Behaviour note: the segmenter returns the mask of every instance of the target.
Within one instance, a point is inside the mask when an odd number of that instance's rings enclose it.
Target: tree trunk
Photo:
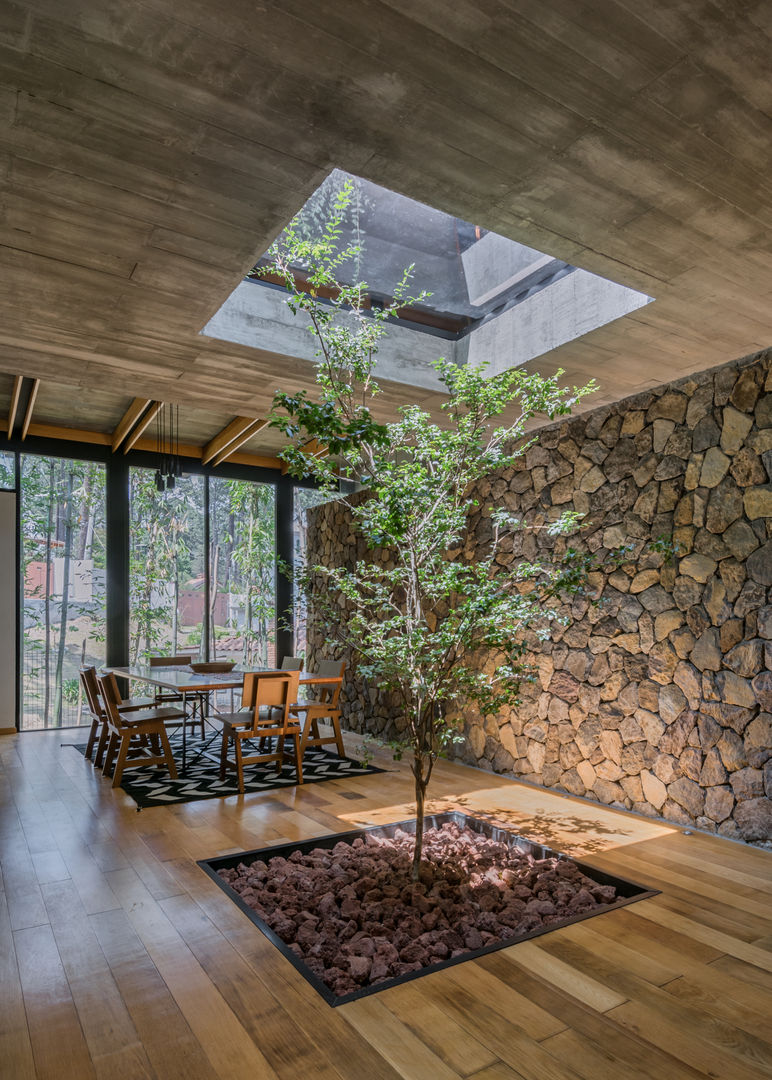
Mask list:
[[[172,655],[177,655],[178,649],[179,623],[178,613],[179,611],[179,567],[178,558],[177,537],[175,532],[174,537],[174,552],[173,557],[174,579],[174,603],[172,615]]]
[[[415,840],[411,876],[412,881],[418,882],[422,857],[425,807],[425,798],[428,776],[424,770],[424,757],[420,754],[415,754],[412,769],[415,781],[416,808],[415,831]]]
[[[44,725],[48,726],[48,714],[50,706],[50,667],[51,645],[51,592],[52,546],[54,484],[54,474],[55,462],[50,458],[49,463],[49,482],[46,533],[46,547],[44,613],[45,634],[44,639],[44,694],[43,717]]]
[[[215,613],[218,594],[219,560],[219,544],[213,544],[212,560],[210,564],[212,568],[210,582],[210,597],[209,610],[206,617],[209,619],[210,655],[207,659],[217,660],[217,645],[215,629]]]
[[[61,728],[63,716],[63,671],[67,631],[70,576],[70,568],[72,553],[73,525],[72,516],[73,483],[74,477],[72,466],[67,475],[67,483],[64,507],[63,529],[64,537],[63,568],[63,582],[60,609],[60,626],[55,679],[56,693],[56,726]]]
[[[90,464],[86,470],[81,502],[78,539],[76,547],[76,558],[80,561],[84,561],[88,549],[91,530],[92,514],[92,490],[93,482]]]
[[[243,639],[243,644],[244,666],[251,665],[252,661],[252,590],[251,573],[245,582],[246,589],[245,621]]]

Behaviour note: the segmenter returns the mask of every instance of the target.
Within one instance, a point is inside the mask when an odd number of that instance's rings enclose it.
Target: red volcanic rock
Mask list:
[[[306,854],[295,850],[287,859],[279,856],[220,871],[220,876],[338,997],[499,942],[509,940],[606,907],[617,899],[615,887],[596,883],[569,860],[557,857],[535,860],[530,854],[451,823],[436,829],[427,830],[424,841],[425,862],[419,883],[410,881],[413,837],[398,828],[391,840],[369,834],[350,843],[338,842],[331,850],[317,848]]]

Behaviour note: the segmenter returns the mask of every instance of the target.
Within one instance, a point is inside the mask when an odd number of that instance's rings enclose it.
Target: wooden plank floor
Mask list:
[[[332,1010],[194,863],[199,858],[411,816],[408,769],[383,757],[387,773],[286,791],[137,811],[128,796],[111,788],[74,749],[59,746],[73,731],[0,737],[0,1076],[4,1079],[306,1080],[644,1080],[758,1080],[772,1076],[772,854],[651,822],[448,763],[437,768],[434,807],[471,810],[661,891],[662,895]]]

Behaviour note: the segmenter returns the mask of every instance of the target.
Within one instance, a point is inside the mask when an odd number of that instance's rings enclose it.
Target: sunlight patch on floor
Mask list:
[[[677,831],[677,827],[611,810],[599,805],[576,800],[572,797],[513,783],[429,800],[428,813],[440,813],[457,810],[508,828],[527,839],[576,856],[586,856],[662,836]],[[406,802],[380,808],[370,808],[347,814],[337,813],[340,819],[350,822],[353,829],[410,819],[414,812],[414,803]]]

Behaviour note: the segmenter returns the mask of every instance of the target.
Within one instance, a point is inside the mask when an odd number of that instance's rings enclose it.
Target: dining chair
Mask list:
[[[300,672],[271,673],[245,673],[242,701],[251,703],[239,712],[228,715],[218,714],[214,719],[222,724],[222,740],[220,764],[220,779],[224,780],[227,769],[236,770],[240,793],[244,793],[244,765],[278,761],[280,772],[288,756],[284,747],[288,738],[293,744],[298,785],[303,783],[300,743],[301,729],[299,720],[293,713],[291,706],[297,695]],[[265,740],[276,738],[275,749],[265,750]],[[252,753],[249,744],[250,740],[258,740],[258,753]],[[228,750],[233,743],[233,757],[229,759]]]
[[[204,722],[206,694],[194,694],[183,695],[175,691],[156,689],[154,700],[156,704],[168,704],[184,702],[188,699],[193,699],[193,715],[186,718],[185,722],[189,722],[195,729],[195,724],[200,723],[200,734],[203,739],[205,732]],[[192,655],[161,656],[148,656],[148,663],[150,668],[184,667],[190,665],[193,659]],[[198,716],[195,715],[198,709]]]
[[[93,760],[95,767],[101,767],[108,738],[107,720],[105,710],[100,699],[99,687],[95,666],[81,668],[79,674],[87,706],[92,718],[84,756],[89,760]],[[152,699],[121,698],[116,677],[112,671],[103,677],[109,680],[113,688],[114,698],[119,703],[118,708],[121,713],[136,711],[153,707]],[[95,742],[96,750],[94,755]]]
[[[304,657],[285,656],[282,660],[281,665],[281,671],[302,671],[304,664]]]
[[[334,682],[319,683],[316,698],[293,704],[292,711],[302,719],[302,734],[300,746],[301,758],[308,746],[321,746],[335,742],[339,757],[346,757],[340,726],[341,709],[339,703],[345,669],[345,661],[320,661],[314,674],[321,679],[334,679]],[[318,725],[320,720],[327,720],[333,728],[333,734],[329,736],[320,736]],[[313,686],[313,675],[308,675],[305,686]]]
[[[177,779],[177,772],[164,723],[184,715],[174,708],[155,708],[139,710],[132,713],[120,712],[113,685],[108,678],[99,678],[98,683],[107,721],[109,736],[104,767],[105,776],[113,767],[112,788],[119,786],[125,770],[131,768],[165,766],[171,779]],[[140,745],[142,737],[147,745]]]

